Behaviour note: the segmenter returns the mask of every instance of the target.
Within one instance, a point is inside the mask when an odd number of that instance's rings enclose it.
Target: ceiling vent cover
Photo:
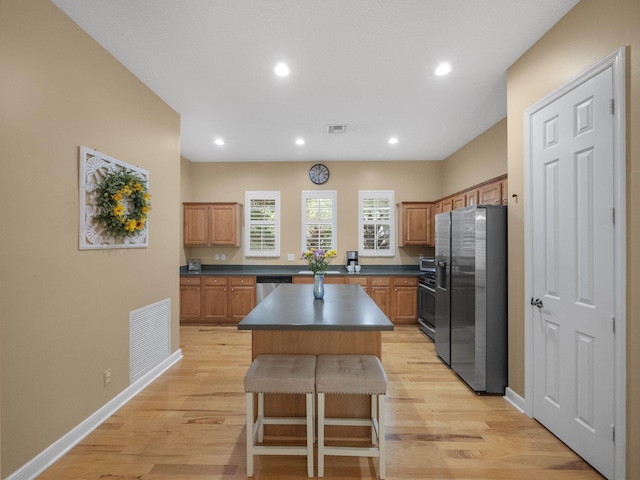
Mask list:
[[[346,133],[349,125],[345,124],[340,125],[338,124],[331,124],[327,125],[327,133],[332,134],[341,134]]]

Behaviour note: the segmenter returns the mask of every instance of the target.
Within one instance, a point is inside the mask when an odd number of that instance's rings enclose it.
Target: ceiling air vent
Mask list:
[[[340,125],[336,124],[330,124],[328,125],[327,126],[327,133],[332,134],[342,134],[347,132],[348,126],[349,125],[344,124]]]

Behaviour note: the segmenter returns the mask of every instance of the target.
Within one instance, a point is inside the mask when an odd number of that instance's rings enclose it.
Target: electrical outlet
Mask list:
[[[294,261],[295,257],[294,258],[294,254],[288,254],[288,256],[287,260],[290,261]]]
[[[224,253],[220,255],[220,259],[224,261],[226,259],[226,255]]]
[[[103,374],[104,386],[108,386],[111,382],[111,369],[106,369]]]
[[[218,254],[216,253],[214,257],[215,260],[220,260],[220,254]]]

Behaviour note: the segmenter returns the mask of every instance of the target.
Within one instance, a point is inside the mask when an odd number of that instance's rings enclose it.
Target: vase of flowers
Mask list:
[[[337,256],[337,251],[333,250],[315,249],[313,248],[308,251],[302,253],[302,259],[306,260],[310,269],[314,275],[314,288],[313,290],[315,299],[323,299],[324,295],[324,275],[332,259]]]

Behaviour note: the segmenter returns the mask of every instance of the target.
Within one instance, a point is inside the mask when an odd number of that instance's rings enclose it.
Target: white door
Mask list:
[[[609,104],[613,96],[613,71],[608,68],[565,94],[534,114],[531,123],[532,261],[533,313],[533,416],[605,476],[613,479],[614,469],[614,316],[614,186],[613,117]]]

